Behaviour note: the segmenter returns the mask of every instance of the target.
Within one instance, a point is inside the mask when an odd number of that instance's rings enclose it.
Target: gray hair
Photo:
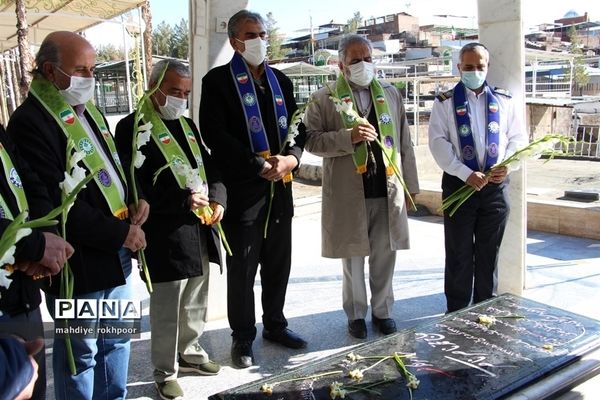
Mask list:
[[[343,37],[340,42],[338,51],[340,62],[344,63],[346,56],[346,52],[348,47],[355,44],[363,44],[368,46],[372,53],[373,48],[371,43],[368,39],[363,36],[355,34],[351,34]]]
[[[60,57],[59,46],[55,41],[51,40],[44,40],[41,45],[35,58],[35,66],[31,73],[34,75],[39,75],[44,76],[42,69],[44,64],[48,62],[55,64],[60,64]]]
[[[167,66],[165,73],[169,71],[173,71],[179,76],[185,78],[191,78],[191,73],[189,67],[177,60],[173,59],[164,59],[157,62],[152,68],[150,76],[149,81],[150,86],[153,86],[158,80],[163,69]]]
[[[464,53],[471,52],[481,53],[482,55],[486,56],[488,63],[489,61],[489,52],[486,46],[481,43],[476,42],[472,42],[465,45],[460,49],[459,56],[459,62],[462,62],[462,60]]]
[[[249,19],[255,22],[260,23],[265,26],[264,18],[258,13],[253,12],[244,9],[239,11],[230,18],[228,22],[227,28],[228,38],[234,38],[238,33],[240,24],[247,19]]]

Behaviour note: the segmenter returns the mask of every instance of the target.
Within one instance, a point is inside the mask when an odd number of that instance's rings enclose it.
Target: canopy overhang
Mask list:
[[[78,32],[115,17],[137,7],[145,1],[139,0],[25,0],[26,16],[28,28],[29,44],[39,46],[48,34],[55,31],[67,31]],[[15,0],[0,0],[0,52],[11,49],[17,46],[17,24]]]

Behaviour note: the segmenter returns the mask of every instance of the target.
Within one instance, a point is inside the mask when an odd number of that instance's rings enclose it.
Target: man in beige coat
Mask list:
[[[387,149],[386,154],[391,154],[411,194],[416,194],[419,190],[415,159],[401,95],[395,87],[376,80],[371,57],[372,48],[369,40],[357,35],[349,35],[342,40],[339,51],[339,67],[342,73],[335,84],[321,89],[314,94],[314,100],[306,114],[307,141],[305,147],[308,151],[323,157],[322,246],[322,256],[330,258],[342,258],[343,270],[343,308],[347,315],[349,333],[356,338],[366,338],[367,334],[365,319],[368,307],[364,271],[365,256],[369,256],[369,281],[371,292],[372,322],[383,334],[396,332],[396,325],[391,317],[394,300],[392,286],[396,250],[409,248],[407,209],[403,188],[387,158],[374,140],[378,137]],[[354,125],[340,115],[329,97],[332,89],[345,102],[352,101],[355,110],[370,122]]]

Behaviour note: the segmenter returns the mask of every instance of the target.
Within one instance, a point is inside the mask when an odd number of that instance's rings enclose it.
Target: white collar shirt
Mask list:
[[[457,177],[465,181],[474,171],[463,163],[460,141],[456,125],[454,101],[451,97],[441,102],[437,97],[432,108],[429,124],[429,147],[435,161],[444,172]],[[495,94],[498,102],[500,117],[500,130],[498,148],[498,161],[500,162],[520,148],[526,145],[528,141],[520,110],[516,110],[512,98],[499,94]],[[486,125],[487,115],[485,95],[475,96],[473,91],[467,90],[469,113],[477,157],[481,166],[483,164],[486,146],[485,138],[487,134]]]

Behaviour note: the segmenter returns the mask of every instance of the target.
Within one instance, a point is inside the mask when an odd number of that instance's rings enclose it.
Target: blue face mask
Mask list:
[[[461,80],[464,85],[468,88],[472,90],[478,89],[482,86],[485,81],[486,75],[486,71],[464,71],[461,76]]]

